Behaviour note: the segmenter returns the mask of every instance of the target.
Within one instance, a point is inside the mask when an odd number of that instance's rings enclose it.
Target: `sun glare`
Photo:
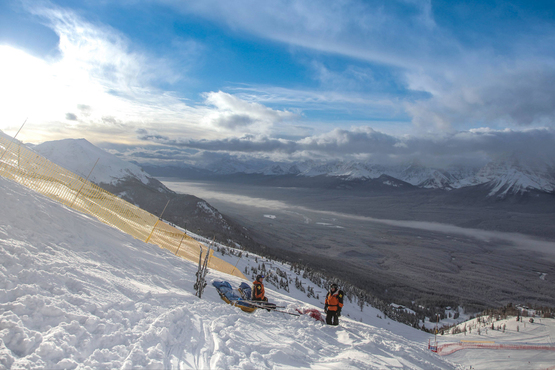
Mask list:
[[[26,118],[33,124],[40,126],[40,131],[56,131],[63,128],[74,128],[78,125],[102,121],[103,116],[115,116],[120,109],[126,110],[127,104],[117,97],[108,93],[101,82],[91,77],[84,66],[72,58],[63,57],[59,60],[51,61],[43,60],[18,49],[4,45],[0,47],[0,99],[2,106],[0,113],[0,128],[8,133],[13,134]]]
[[[0,112],[0,128],[5,129],[10,129],[21,124],[24,119],[33,111],[39,110],[44,107],[45,99],[40,99],[48,87],[48,67],[43,61],[24,52],[8,46],[0,46],[0,98],[3,108]]]

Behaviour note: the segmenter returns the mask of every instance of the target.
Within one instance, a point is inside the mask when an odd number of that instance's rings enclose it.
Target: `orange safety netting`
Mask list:
[[[98,186],[67,170],[55,164],[24,146],[0,136],[0,175],[13,180],[25,186],[78,211],[94,216],[103,222],[112,226],[140,240],[154,244],[166,249],[177,255],[194,262],[198,262],[201,245],[183,231],[164,222],[154,215],[106,191]],[[244,275],[232,265],[216,257],[211,255],[207,267],[246,279]]]
[[[546,351],[555,351],[555,346],[543,344],[498,344],[494,342],[489,343],[485,342],[481,343],[477,342],[466,342],[462,341],[457,343],[438,344],[436,352],[442,356],[446,356],[461,350],[474,349],[503,350],[523,350]]]

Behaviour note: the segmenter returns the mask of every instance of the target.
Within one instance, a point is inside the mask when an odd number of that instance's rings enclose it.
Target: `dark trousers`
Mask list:
[[[326,319],[326,323],[329,325],[338,325],[339,323],[338,317],[338,313],[339,312],[335,311],[328,310],[327,313]]]

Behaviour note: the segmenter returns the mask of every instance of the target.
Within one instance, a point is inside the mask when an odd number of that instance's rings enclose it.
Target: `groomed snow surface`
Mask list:
[[[433,336],[378,316],[379,312],[371,307],[361,309],[347,302],[339,327],[326,326],[305,315],[300,317],[261,310],[248,314],[223,302],[210,284],[211,280],[227,280],[237,287],[241,280],[215,271],[208,273],[208,284],[201,300],[194,295],[196,264],[176,257],[168,251],[134,239],[88,216],[78,213],[10,181],[0,177],[0,348],[0,368],[13,369],[87,369],[141,368],[162,369],[285,369],[295,368],[318,369],[464,369],[471,363],[477,370],[481,360],[491,359],[489,352],[475,351],[472,361],[461,357],[466,351],[443,357],[429,351],[426,344]],[[300,307],[322,307],[320,302],[294,289],[289,293],[267,287],[267,297],[291,312]],[[240,259],[238,266],[243,272],[245,267],[259,265],[251,255]],[[521,367],[516,359],[515,367],[496,367],[494,362],[489,369],[536,368],[542,367]],[[451,357],[465,365],[456,365],[450,361]],[[237,263],[237,257],[228,256],[230,262]]]

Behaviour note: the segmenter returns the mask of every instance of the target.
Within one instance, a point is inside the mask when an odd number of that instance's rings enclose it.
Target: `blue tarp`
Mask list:
[[[247,307],[251,307],[247,302],[243,302],[243,298],[239,296],[235,290],[234,291],[232,287],[229,282],[225,281],[215,281],[211,284],[218,290],[219,294],[225,296],[230,302],[234,302],[237,304]]]
[[[252,298],[252,290],[250,286],[247,283],[243,282],[242,282],[239,287],[239,288],[241,291],[244,299],[251,300]]]

